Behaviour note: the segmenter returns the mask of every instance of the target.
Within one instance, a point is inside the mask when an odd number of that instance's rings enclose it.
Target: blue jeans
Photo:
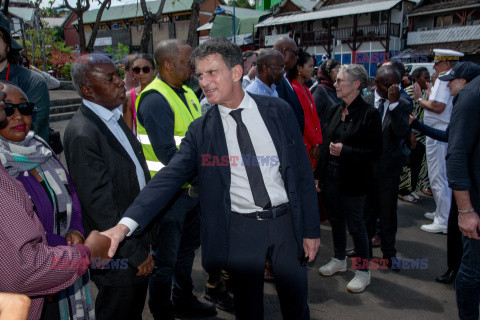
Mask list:
[[[156,228],[156,242],[152,248],[155,265],[154,270],[149,278],[149,307],[155,319],[169,319],[168,315],[172,315],[172,303],[189,303],[192,297],[193,282],[191,276],[193,263],[196,249],[200,247],[200,224],[198,198],[193,198],[188,195],[188,189],[182,189],[171,202],[167,208],[165,213],[157,223]]]
[[[455,282],[455,287],[457,302],[459,313],[459,318],[463,320],[479,320],[480,288],[480,240],[469,239],[463,236],[463,247],[464,249],[461,264]]]

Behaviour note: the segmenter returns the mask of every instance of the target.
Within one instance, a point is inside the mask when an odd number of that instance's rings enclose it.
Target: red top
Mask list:
[[[304,113],[305,123],[305,127],[303,135],[305,145],[307,149],[307,153],[309,153],[311,148],[314,146],[322,144],[322,134],[319,120],[314,100],[309,89],[303,84],[301,85],[296,79],[292,79],[291,83],[301,103]]]
[[[137,121],[136,108],[135,104],[136,100],[136,93],[135,88],[133,88],[130,90],[131,98],[131,110],[132,114],[133,126],[134,130],[133,131],[136,136],[137,134],[137,124],[136,119]]]

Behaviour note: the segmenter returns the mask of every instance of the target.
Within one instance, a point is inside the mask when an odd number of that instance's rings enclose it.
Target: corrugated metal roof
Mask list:
[[[235,7],[235,16],[238,18],[250,18],[257,17],[257,18],[270,14],[270,12],[269,11],[265,11],[250,9]],[[231,6],[220,5],[220,7],[224,9],[226,14],[233,15],[233,7]]]
[[[466,54],[480,54],[480,40],[475,40],[471,41],[463,41],[443,43],[428,44],[424,44],[416,46],[411,47],[413,53],[424,53],[426,52],[433,56],[433,49],[436,48],[449,49],[465,53]]]
[[[463,41],[476,40],[480,39],[480,25],[469,26],[455,27],[436,30],[419,31],[415,32],[409,32],[407,38],[407,45],[413,45],[428,44],[450,42],[458,42]]]
[[[139,3],[137,4],[128,4],[117,6],[113,6],[103,12],[102,18],[102,22],[123,20],[143,17],[142,9]],[[192,6],[193,0],[167,0],[164,5],[163,14],[166,14],[179,12],[190,11]],[[83,17],[84,24],[88,24],[95,23],[97,14],[100,9],[86,11]],[[146,1],[147,7],[150,12],[156,13],[160,4],[160,1]],[[73,25],[78,24],[78,21],[74,21]]]
[[[210,37],[227,37],[232,36],[233,30],[233,24],[232,17],[223,15],[216,16],[209,34]],[[236,35],[244,34],[253,32],[255,24],[259,23],[257,17],[251,17],[241,18],[235,17],[235,23]]]
[[[304,21],[316,20],[329,18],[346,16],[350,15],[389,10],[403,0],[388,0],[386,1],[370,0],[359,2],[351,3],[332,6],[322,7],[317,11],[287,15],[275,17],[271,17],[256,25],[256,27],[261,27],[286,24]]]
[[[62,26],[63,22],[66,20],[67,16],[63,16],[63,17],[56,18],[52,17],[41,17],[41,21],[44,22],[45,22],[49,25],[46,25],[51,28],[58,26]]]
[[[311,12],[313,8],[318,2],[318,0],[291,0],[295,5],[302,9],[306,12]]]
[[[412,16],[427,14],[434,12],[436,12],[447,9],[450,10],[456,10],[457,8],[474,7],[480,5],[480,0],[457,0],[455,1],[436,1],[430,4],[426,4],[422,3],[417,6],[410,14]]]
[[[34,18],[34,8],[16,7],[9,7],[8,9],[9,13],[16,17],[21,19],[25,21],[32,21]]]

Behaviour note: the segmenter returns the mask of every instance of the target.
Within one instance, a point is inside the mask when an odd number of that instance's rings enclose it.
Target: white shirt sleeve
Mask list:
[[[450,90],[447,86],[448,82],[437,79],[433,89],[429,98],[429,101],[435,101],[446,104],[449,102],[450,96]]]
[[[122,224],[128,227],[130,231],[128,232],[127,237],[132,235],[132,234],[139,226],[139,224],[132,219],[127,217],[125,217],[120,220],[118,224]]]

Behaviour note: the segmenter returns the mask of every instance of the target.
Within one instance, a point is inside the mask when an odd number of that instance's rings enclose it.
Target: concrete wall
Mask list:
[[[175,23],[175,27],[176,39],[181,39],[186,41],[188,39],[188,35],[190,20],[185,20],[181,21],[176,21]]]
[[[160,28],[158,24],[154,24],[152,27],[153,41],[153,45],[156,46],[160,41],[164,40],[169,39],[169,26],[168,28],[169,23],[162,23]]]

